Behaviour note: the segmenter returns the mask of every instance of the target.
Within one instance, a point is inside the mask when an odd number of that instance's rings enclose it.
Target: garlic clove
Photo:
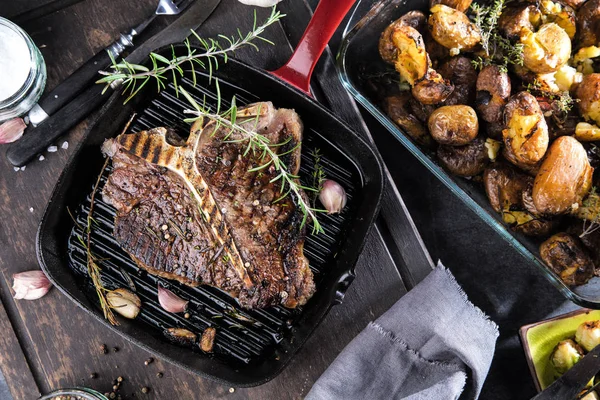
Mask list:
[[[215,337],[216,335],[216,329],[213,327],[208,327],[203,331],[199,345],[201,350],[204,352],[209,353],[213,351]]]
[[[118,289],[110,291],[106,294],[106,299],[110,307],[125,318],[132,319],[136,318],[140,311],[141,307],[141,301],[137,295],[126,289],[122,288],[118,288]]]
[[[241,3],[246,5],[262,7],[271,7],[275,5],[281,1],[282,0],[237,0]]]
[[[176,313],[184,312],[189,302],[181,298],[168,289],[164,288],[159,284],[158,287],[158,299],[160,304],[162,308],[169,312]]]
[[[332,180],[325,180],[323,183],[322,188],[319,194],[319,199],[329,214],[340,213],[345,206],[347,202],[347,196],[345,191],[343,187],[338,183]]]
[[[21,138],[27,126],[22,118],[14,118],[4,122],[0,124],[0,144],[11,143]]]
[[[189,330],[182,328],[169,328],[165,330],[164,329],[163,333],[168,340],[176,344],[184,346],[189,346],[194,345],[197,339],[197,335]]]
[[[41,270],[33,270],[30,271],[19,273],[13,275],[13,289],[15,292],[14,299],[34,300],[43,297],[49,290],[52,286],[52,284]]]

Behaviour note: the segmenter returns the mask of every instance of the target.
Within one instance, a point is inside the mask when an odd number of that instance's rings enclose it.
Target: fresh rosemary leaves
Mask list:
[[[485,66],[493,63],[498,65],[503,72],[507,71],[508,65],[523,65],[523,44],[519,43],[513,43],[508,39],[503,37],[498,30],[498,21],[504,9],[505,5],[504,0],[496,0],[493,4],[489,6],[473,3],[470,8],[473,15],[473,21],[480,31],[481,37],[481,43],[484,53],[484,57],[478,57],[472,61],[475,68],[481,69]]]
[[[183,42],[187,48],[187,54],[183,56],[176,56],[174,49],[170,59],[156,53],[150,53],[151,68],[141,65],[129,63],[124,60],[118,62],[112,58],[111,70],[98,72],[104,76],[95,83],[107,85],[105,90],[112,85],[121,83],[124,87],[124,94],[128,95],[126,102],[133,98],[150,80],[155,80],[158,92],[165,88],[169,75],[178,92],[178,79],[184,75],[183,67],[187,65],[191,68],[194,85],[196,84],[195,67],[207,70],[211,79],[214,70],[218,69],[219,64],[218,57],[223,56],[223,62],[227,62],[228,54],[234,52],[240,48],[248,46],[258,49],[254,41],[259,40],[272,44],[269,40],[262,36],[266,28],[275,23],[285,16],[273,7],[271,14],[262,24],[257,26],[256,11],[254,15],[253,29],[244,36],[238,28],[238,37],[232,36],[218,35],[217,39],[204,39],[200,37],[192,30],[192,34],[204,50],[200,52],[192,48],[191,41],[187,39]]]
[[[319,189],[303,186],[299,181],[299,176],[290,172],[282,157],[296,150],[301,143],[296,144],[293,148],[279,154],[275,149],[289,144],[291,138],[281,143],[271,143],[267,137],[243,126],[237,122],[238,110],[234,96],[231,102],[231,107],[221,113],[221,98],[217,80],[216,85],[219,100],[216,111],[212,112],[206,104],[199,105],[190,94],[181,87],[180,91],[192,106],[194,110],[184,110],[184,113],[194,115],[194,117],[184,121],[193,122],[199,119],[206,118],[215,122],[214,132],[222,126],[228,128],[229,132],[224,139],[230,142],[247,142],[247,147],[243,154],[245,157],[249,153],[260,154],[260,160],[265,162],[249,171],[260,173],[264,169],[272,167],[279,174],[270,182],[280,182],[280,197],[273,202],[277,202],[289,195],[293,194],[296,203],[303,215],[301,226],[302,228],[309,219],[313,226],[312,234],[322,233],[323,229],[315,214],[322,211],[311,206],[301,192],[303,190],[315,192]],[[240,135],[242,139],[227,139],[234,133]],[[260,116],[259,111],[255,119],[255,127]]]

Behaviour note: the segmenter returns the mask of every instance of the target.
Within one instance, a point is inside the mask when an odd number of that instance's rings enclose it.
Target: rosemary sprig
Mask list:
[[[480,69],[487,65],[494,63],[498,65],[503,72],[506,72],[509,64],[523,66],[523,43],[514,43],[502,36],[498,30],[498,21],[505,7],[505,0],[495,0],[493,4],[489,6],[483,6],[477,3],[473,3],[470,8],[473,15],[473,21],[480,31],[482,48],[484,52],[484,57],[478,57],[472,61],[475,68]]]
[[[299,176],[291,173],[281,157],[296,150],[301,143],[299,143],[293,148],[282,153],[278,153],[274,149],[288,144],[291,138],[281,143],[271,143],[269,139],[253,130],[247,129],[237,122],[238,110],[234,96],[228,110],[220,113],[221,97],[217,80],[216,83],[218,103],[216,112],[212,112],[205,104],[199,105],[184,88],[179,89],[195,110],[184,110],[184,113],[196,116],[184,121],[193,122],[200,118],[207,118],[216,122],[214,133],[222,126],[229,128],[229,133],[223,138],[227,141],[234,132],[242,136],[240,140],[228,140],[232,142],[248,142],[244,155],[250,152],[261,154],[261,160],[265,161],[261,165],[249,170],[259,172],[271,166],[279,173],[270,182],[280,182],[280,197],[273,202],[276,203],[290,194],[294,195],[295,200],[303,215],[301,226],[302,228],[310,218],[313,225],[313,234],[322,233],[323,229],[315,214],[321,211],[311,206],[302,195],[301,190],[315,192],[315,188],[304,186],[299,183]],[[260,115],[260,111],[255,119],[254,127],[256,128]],[[245,122],[250,120],[245,118]]]
[[[208,71],[210,80],[214,72],[219,66],[218,56],[223,56],[223,61],[227,62],[228,54],[247,46],[259,50],[254,41],[259,40],[272,44],[274,43],[262,36],[266,28],[275,23],[285,16],[273,7],[271,14],[263,23],[257,26],[257,18],[255,10],[252,30],[244,36],[238,28],[238,36],[232,36],[218,35],[217,39],[212,38],[206,39],[202,38],[192,30],[192,34],[204,50],[198,53],[197,49],[192,49],[190,40],[186,39],[184,43],[187,48],[187,55],[177,57],[174,50],[170,59],[154,52],[150,53],[151,68],[142,65],[130,63],[124,60],[118,62],[112,58],[111,71],[99,71],[104,77],[95,82],[101,84],[105,84],[107,88],[118,84],[125,85],[124,94],[129,94],[125,102],[127,102],[137,94],[151,79],[155,80],[158,92],[166,87],[165,81],[169,79],[166,77],[170,74],[177,94],[178,92],[178,79],[184,75],[183,66],[187,64],[191,69],[195,86],[196,82],[195,66]]]

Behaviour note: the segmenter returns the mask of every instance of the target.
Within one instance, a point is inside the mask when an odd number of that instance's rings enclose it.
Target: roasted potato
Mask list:
[[[600,39],[600,0],[588,0],[579,8],[576,14],[577,26],[577,38],[576,42],[579,47],[597,46]]]
[[[545,214],[562,214],[580,206],[584,197],[591,189],[593,169],[589,163],[585,149],[577,140],[569,136],[561,136],[552,143],[536,177],[534,183],[532,196],[536,209]]]
[[[470,59],[462,56],[458,56],[451,58],[439,66],[437,70],[443,78],[447,79],[454,85],[454,89],[448,98],[444,101],[444,105],[450,105],[463,104],[465,105],[472,104],[475,99],[475,83],[477,79],[477,72],[473,66]]]
[[[567,233],[559,233],[552,236],[540,245],[540,256],[547,266],[558,275],[565,284],[570,285],[581,285],[586,283],[594,274],[594,265],[579,239]]]
[[[507,210],[502,212],[502,220],[514,230],[528,236],[547,236],[551,231],[554,225],[552,221],[537,217],[526,211],[514,210]]]
[[[450,106],[443,106],[435,110],[430,116],[428,120],[428,127],[430,134],[438,143],[446,145],[459,146],[465,145],[470,142],[477,136],[479,127],[476,111],[469,106],[461,105],[452,105]]]
[[[517,166],[532,165],[540,161],[546,152],[549,140],[548,133],[548,127],[538,103],[534,96],[528,92],[520,92],[510,98],[505,107],[504,114],[504,119],[506,127],[503,131],[503,138],[505,145],[505,150],[506,158]]]
[[[402,79],[407,82],[412,86],[418,81],[424,78],[427,73],[430,66],[430,62],[424,46],[422,35],[415,29],[409,26],[402,25],[395,28],[392,33],[392,42],[397,50],[397,57],[395,61],[395,68],[399,73]]]
[[[507,101],[510,96],[511,88],[511,83],[507,73],[502,71],[497,65],[488,65],[481,70],[477,77],[476,84],[476,107],[480,114],[482,119],[488,122],[493,123],[502,121],[503,111]]]
[[[403,80],[410,84],[413,96],[423,104],[436,104],[445,100],[452,92],[454,88],[452,84],[431,68],[431,63],[424,46],[422,35],[415,29],[409,26],[402,25],[394,29],[392,36],[392,41],[397,50],[397,58],[395,67]]]
[[[511,40],[515,41],[520,39],[523,30],[534,31],[539,24],[540,24],[542,15],[540,10],[533,5],[525,5],[517,3],[514,5],[507,6],[503,11],[498,21],[498,27],[503,36]]]
[[[451,50],[451,54],[463,50],[467,51],[472,50],[475,46],[481,42],[481,35],[475,24],[472,23],[465,14],[452,8],[442,4],[437,4],[431,8],[431,14],[428,20],[428,27],[434,39],[443,46]]]
[[[421,32],[425,26],[426,20],[425,15],[420,11],[410,11],[397,20],[390,24],[382,33],[379,42],[379,53],[384,61],[391,64],[396,64],[398,48],[393,44],[392,35],[396,29],[402,26],[409,26]]]
[[[501,163],[495,163],[484,170],[483,181],[485,190],[491,205],[494,210],[499,213],[514,206],[521,206],[523,199],[523,194],[529,185],[533,182],[533,178],[519,171],[510,165]]]
[[[574,54],[572,59],[572,63],[576,69],[576,71],[584,75],[586,75],[594,73],[599,63],[600,59],[600,48],[596,46],[589,46],[581,48]]]
[[[430,0],[430,8],[431,8],[438,4],[442,4],[452,8],[461,12],[464,12],[468,10],[472,2],[472,0]]]
[[[547,23],[552,22],[563,28],[571,40],[575,37],[576,31],[576,14],[572,7],[556,2],[549,0],[544,0],[539,3],[542,14],[542,23]]]
[[[452,94],[454,87],[451,82],[445,79],[438,73],[434,70],[430,68],[427,73],[426,76],[415,83],[411,90],[414,97],[423,104],[429,105],[436,104],[443,102]]]
[[[584,122],[579,122],[575,128],[574,137],[578,140],[583,142],[594,141],[600,141],[600,127]]]
[[[566,31],[555,23],[546,23],[539,28],[536,32],[530,30],[524,29],[521,33],[520,41],[523,45],[523,62],[524,66],[536,73],[542,74],[556,71],[566,64],[570,57],[571,53],[571,41]]]
[[[455,175],[468,177],[480,174],[485,168],[489,161],[483,138],[479,137],[464,146],[459,146],[439,145],[437,155],[443,166]]]
[[[585,75],[575,91],[575,96],[578,100],[578,106],[580,113],[586,120],[595,122],[596,124],[600,124],[600,73],[592,73],[594,74]]]
[[[385,108],[387,115],[411,137],[418,143],[427,147],[430,147],[433,143],[432,139],[422,122],[420,121],[408,111],[408,102],[410,99],[410,93],[405,92],[400,95],[387,97],[385,100]]]

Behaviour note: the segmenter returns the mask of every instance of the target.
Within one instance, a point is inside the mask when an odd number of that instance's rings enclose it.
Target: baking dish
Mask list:
[[[484,221],[523,256],[529,264],[533,265],[568,299],[581,306],[596,309],[600,308],[600,277],[594,277],[587,284],[573,288],[565,285],[555,273],[548,269],[540,258],[538,248],[542,240],[525,236],[513,231],[502,222],[501,217],[491,207],[482,185],[473,180],[452,176],[439,165],[433,152],[422,148],[395,124],[380,108],[375,97],[369,90],[369,77],[388,73],[394,69],[382,61],[378,51],[378,43],[381,32],[392,22],[407,12],[413,10],[428,11],[429,0],[383,0],[375,3],[362,18],[356,18],[369,2],[361,0],[358,5],[344,32],[344,37],[337,58],[337,63],[339,75],[345,87],[354,97],[363,106],[404,146],[457,196],[480,218]]]

